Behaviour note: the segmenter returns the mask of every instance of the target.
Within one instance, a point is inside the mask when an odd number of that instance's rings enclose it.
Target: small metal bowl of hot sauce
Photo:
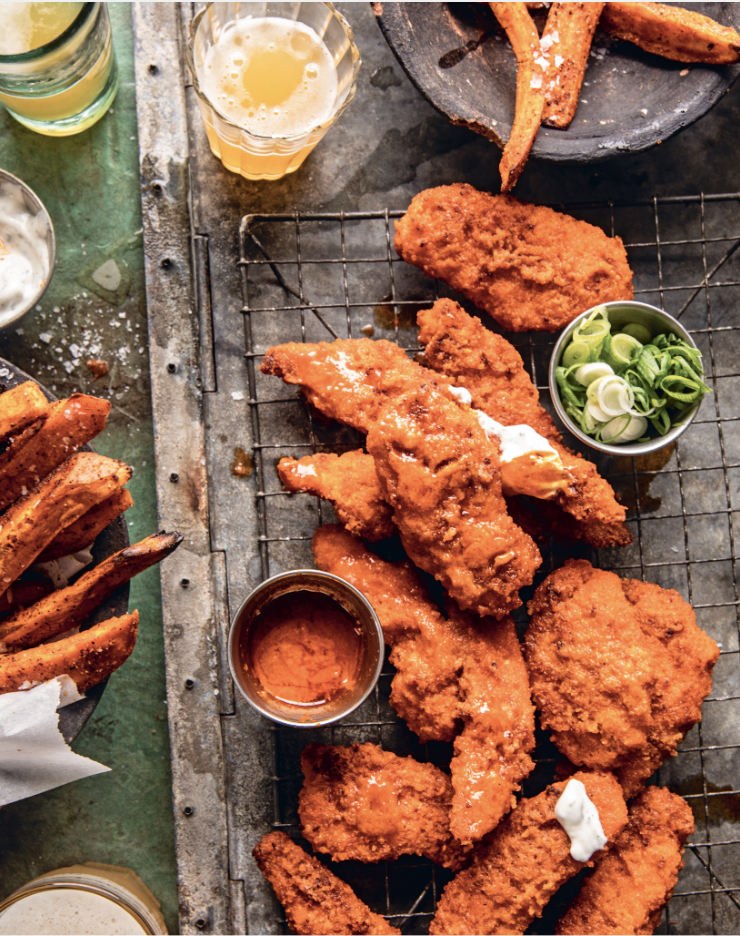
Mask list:
[[[316,727],[340,720],[360,706],[376,686],[384,658],[384,642],[380,623],[371,605],[361,593],[346,581],[329,573],[312,570],[297,570],[272,577],[256,588],[238,609],[231,626],[228,643],[229,663],[233,679],[244,698],[263,715],[278,723],[298,727]]]

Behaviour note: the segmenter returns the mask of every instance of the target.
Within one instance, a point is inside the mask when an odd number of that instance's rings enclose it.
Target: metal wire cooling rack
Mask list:
[[[636,297],[660,306],[680,318],[703,351],[707,381],[713,389],[692,426],[672,449],[642,459],[595,459],[627,505],[635,542],[624,550],[577,551],[601,567],[677,589],[695,607],[699,624],[722,646],[712,696],[706,701],[702,724],[691,731],[673,759],[657,773],[657,781],[684,795],[694,810],[697,828],[686,853],[685,866],[658,933],[740,933],[740,632],[736,531],[740,531],[740,320],[735,310],[740,306],[740,194],[656,198],[651,201],[555,206],[623,238],[634,274]],[[393,223],[403,212],[251,215],[241,219],[240,247],[249,401],[254,442],[259,546],[262,576],[312,564],[310,541],[314,528],[333,519],[332,507],[307,495],[286,495],[274,469],[281,456],[350,449],[363,444],[357,432],[320,421],[293,389],[260,374],[257,365],[268,346],[281,342],[369,336],[393,339],[413,355],[417,348],[415,313],[441,295],[450,295],[471,309],[461,297],[399,260],[393,249]],[[403,858],[391,867],[343,863],[332,867],[372,907],[406,932],[425,932],[448,873],[421,859]],[[342,723],[327,732],[332,744],[368,741],[444,765],[450,754],[448,745],[420,745],[387,704],[392,668],[386,667],[377,691],[351,724]],[[297,795],[301,783],[300,752],[307,740],[301,732],[273,730],[274,825],[298,838]],[[506,335],[518,347],[547,406],[547,363],[554,340],[551,335]],[[536,751],[537,769],[525,784],[526,796],[539,792],[550,779],[557,753],[540,731]],[[578,888],[574,881],[530,932],[550,932],[563,904]],[[542,577],[569,555],[556,548],[543,556]],[[275,931],[289,931],[278,912]]]

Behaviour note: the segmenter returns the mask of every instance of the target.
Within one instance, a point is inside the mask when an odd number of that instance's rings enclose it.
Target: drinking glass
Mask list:
[[[186,57],[211,150],[227,169],[253,180],[277,180],[298,168],[355,96],[361,60],[350,25],[330,2],[253,2],[227,3],[215,2],[207,5],[192,21]],[[263,136],[239,126],[225,117],[203,91],[202,78],[206,54],[227,25],[251,17],[257,18],[266,16],[297,21],[311,27],[322,40],[332,56],[337,73],[338,88],[333,110],[329,118],[309,131],[290,136]]]
[[[84,3],[76,18],[61,34],[43,46],[21,54],[0,56],[0,101],[17,120],[25,126],[45,135],[66,136],[81,132],[101,118],[113,102],[118,88],[118,72],[112,42],[109,18],[105,3]]]

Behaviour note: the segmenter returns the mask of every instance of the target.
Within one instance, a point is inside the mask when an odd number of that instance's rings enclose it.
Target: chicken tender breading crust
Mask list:
[[[405,261],[421,268],[426,275],[443,280],[511,331],[557,331],[587,309],[608,301],[633,298],[632,275],[620,237],[609,238],[598,228],[543,206],[530,205],[508,195],[491,195],[460,183],[428,189],[415,196],[405,216],[395,223],[395,250]]]
[[[370,743],[345,747],[311,744],[304,749],[301,760],[305,780],[299,795],[299,814],[302,833],[316,851],[328,854],[336,861],[357,860],[368,863],[395,859],[404,853],[425,856],[447,868],[458,869],[464,864],[466,850],[450,833],[450,811],[453,792],[450,778],[434,765],[419,762],[410,757],[401,757]]]
[[[372,936],[400,936],[400,930],[390,926],[384,918],[374,913],[357,897],[349,886],[334,875],[318,860],[309,855],[283,832],[273,832],[263,837],[254,849],[253,856],[261,871],[274,888],[276,896],[283,906],[292,931],[300,936],[332,936],[336,934],[368,934]]]
[[[377,475],[372,457],[358,449],[341,455],[322,453],[306,456],[298,460],[291,458],[282,458],[277,467],[278,473],[285,487],[292,492],[306,492],[332,501],[338,519],[349,532],[373,542],[379,541],[392,535],[395,531],[390,507],[384,498],[382,487]]]
[[[426,365],[454,384],[467,389],[472,397],[472,406],[506,426],[527,424],[549,441],[559,454],[572,479],[568,487],[557,494],[556,503],[574,518],[575,524],[563,518],[563,527],[595,547],[626,545],[633,540],[629,530],[624,526],[625,508],[617,503],[612,487],[600,477],[594,465],[571,451],[563,444],[561,435],[553,420],[539,402],[539,393],[525,369],[519,352],[504,338],[491,331],[452,300],[440,298],[432,308],[418,312],[419,339],[425,350]]]
[[[615,771],[629,798],[638,792],[643,783],[665,759],[673,755],[686,732],[701,719],[701,703],[711,690],[713,669],[720,649],[696,624],[694,612],[678,593],[647,582],[619,578],[613,573],[595,569],[586,560],[570,560],[544,580],[527,606],[532,618],[525,639],[525,656],[536,706],[542,713],[542,727],[553,729],[552,740],[574,764]]]
[[[592,874],[586,878],[578,896],[556,927],[556,933],[562,936],[570,934],[652,934],[660,922],[662,909],[670,898],[683,864],[682,856],[685,839],[695,831],[692,810],[683,799],[664,788],[648,786],[630,806],[628,824],[616,839],[610,852],[601,860]]]
[[[476,846],[473,862],[445,887],[429,930],[433,934],[523,934],[534,919],[540,916],[545,905],[560,886],[584,867],[593,866],[607,851],[599,850],[588,863],[578,862],[570,856],[570,839],[554,815],[555,806],[566,785],[565,781],[551,785],[538,796],[522,800],[485,841]],[[612,775],[580,772],[574,776],[583,783],[589,798],[597,808],[602,827],[609,843],[613,842],[627,823],[627,811],[619,784]]]
[[[394,520],[407,553],[416,564],[439,580],[463,609],[499,618],[521,605],[518,589],[530,584],[542,558],[532,539],[515,525],[507,513],[502,493],[498,445],[488,438],[475,417],[432,388],[423,387],[415,392],[401,395],[381,410],[367,437],[367,446],[394,514]]]
[[[534,766],[529,754],[534,746],[534,709],[530,699],[527,675],[512,619],[497,622],[464,614],[450,601],[446,620],[427,596],[410,562],[388,563],[371,554],[364,545],[337,526],[323,526],[314,534],[313,547],[318,568],[345,578],[366,596],[377,612],[397,672],[392,683],[391,704],[422,740],[455,740],[451,770],[454,793],[450,827],[455,837],[467,845],[489,832],[514,805],[513,794]]]

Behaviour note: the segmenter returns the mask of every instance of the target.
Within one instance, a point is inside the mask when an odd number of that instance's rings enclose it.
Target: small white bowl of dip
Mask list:
[[[30,187],[13,175],[0,168],[0,329],[18,321],[39,302],[50,282],[55,263],[55,235],[51,219],[44,205]]]

